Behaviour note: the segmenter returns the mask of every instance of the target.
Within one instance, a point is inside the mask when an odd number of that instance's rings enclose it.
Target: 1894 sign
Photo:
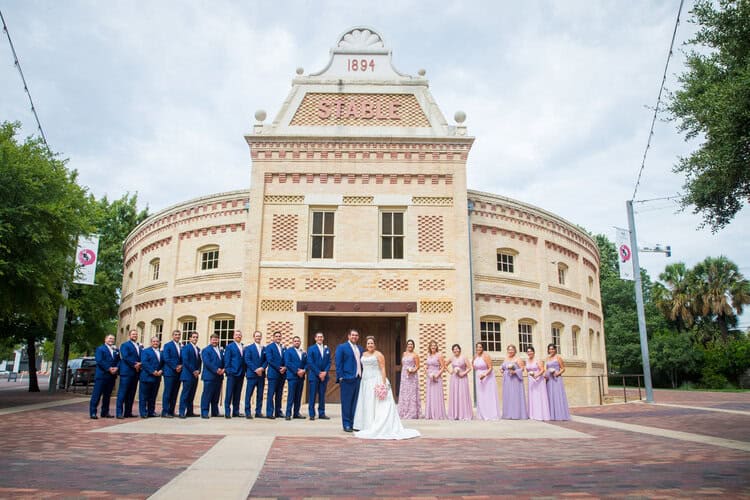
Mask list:
[[[374,72],[375,68],[375,63],[374,59],[366,59],[347,59],[347,71],[352,72],[368,72],[366,71]]]

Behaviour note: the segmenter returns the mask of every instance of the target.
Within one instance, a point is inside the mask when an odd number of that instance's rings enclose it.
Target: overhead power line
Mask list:
[[[17,69],[23,84],[24,90],[28,98],[34,118],[35,118],[40,135],[49,153],[52,154],[49,146],[38,115],[27,83],[25,78],[14,46],[5,20],[1,10],[0,13],[0,18],[2,21],[4,31],[8,40],[14,60],[14,64]]]
[[[651,124],[646,147],[644,151],[642,161],[637,178],[631,200],[635,200],[636,195],[640,184],[642,175],[645,167],[646,158],[651,145],[651,141],[653,137],[655,124],[657,118],[661,103],[662,96],[666,80],[669,63],[673,54],[673,49],[677,30],[680,23],[680,17],[684,2],[684,0],[681,0],[679,7],[667,58],[665,65],[662,79]]]

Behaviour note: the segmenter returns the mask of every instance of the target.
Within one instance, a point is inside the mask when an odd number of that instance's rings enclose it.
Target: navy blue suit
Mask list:
[[[260,344],[253,343],[245,346],[243,353],[247,382],[245,400],[245,415],[251,415],[251,400],[253,391],[257,390],[255,413],[256,418],[262,415],[262,404],[265,381],[265,373],[259,376],[255,371],[259,368],[267,369],[267,365],[263,346],[259,348]]]
[[[95,353],[96,365],[94,386],[90,401],[90,416],[96,416],[97,408],[101,399],[101,416],[105,417],[109,415],[110,398],[116,381],[117,375],[110,372],[110,368],[117,368],[119,364],[120,358],[119,353],[116,347],[112,345],[112,352],[107,345],[103,344],[96,349]]]
[[[358,371],[358,361],[350,342],[344,342],[338,346],[335,352],[335,357],[337,376],[337,381],[340,385],[340,389],[342,412],[342,421],[344,429],[351,429],[353,425],[354,413],[358,396],[361,377],[361,364]],[[359,352],[360,360],[364,348],[356,344],[355,347]]]
[[[180,350],[181,346],[173,341],[169,341],[163,346],[162,353],[164,361],[164,388],[162,400],[162,416],[169,415],[174,416],[176,404],[180,383],[180,374],[177,370],[177,367],[182,365]]]
[[[132,341],[129,340],[120,345],[120,352],[119,373],[120,377],[116,403],[116,413],[117,417],[129,417],[133,416],[133,406],[136,392],[138,386],[139,374],[135,367],[135,363],[140,362],[140,353],[143,347]]]
[[[316,395],[318,400],[318,416],[325,416],[325,396],[327,385],[329,378],[328,374],[331,364],[331,356],[329,348],[323,345],[323,352],[322,356],[317,343],[308,348],[306,369],[308,374],[308,385],[309,389],[308,400],[309,417],[315,417],[315,407]],[[319,372],[326,372],[325,378],[321,381],[319,377]]]
[[[224,368],[224,353],[219,347],[215,348],[210,345],[204,348],[201,352],[201,356],[203,364],[203,371],[201,377],[203,381],[203,390],[201,398],[201,416],[205,418],[209,417],[209,408],[211,416],[219,416],[219,411],[218,402],[221,391],[224,375],[218,373],[218,370]],[[215,350],[219,348],[219,355]]]
[[[299,369],[304,370],[307,362],[307,355],[304,351],[300,349],[299,354],[293,346],[285,350],[284,356],[285,365],[287,369],[286,373],[286,377],[288,389],[286,411],[286,417],[296,417],[300,416],[301,397],[303,392],[305,377],[304,372],[300,377],[297,373]]]
[[[179,416],[183,417],[195,415],[193,407],[193,403],[196,391],[198,378],[193,373],[197,371],[199,377],[202,365],[202,362],[199,348],[189,342],[181,349],[182,369],[179,377],[182,384],[182,390],[180,398]]]
[[[267,364],[267,370],[268,388],[266,406],[266,416],[269,418],[282,416],[281,409],[284,381],[284,374],[280,373],[280,368],[284,366],[284,348],[280,344],[272,343],[267,345],[264,352]],[[278,350],[281,349],[281,354]]]
[[[161,380],[161,376],[154,373],[163,370],[164,362],[164,358],[162,353],[152,347],[148,347],[141,352],[141,361],[142,365],[139,377],[140,382],[139,403],[139,413],[142,418],[156,416],[155,409],[156,398],[159,388]]]
[[[239,344],[232,342],[225,347],[225,365],[227,381],[224,404],[225,408],[225,416],[230,415],[235,417],[240,416],[240,408],[241,394],[244,381],[245,370],[245,366],[242,353]]]

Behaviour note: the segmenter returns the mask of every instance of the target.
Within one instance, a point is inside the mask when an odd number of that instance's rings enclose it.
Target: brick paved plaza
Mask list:
[[[656,405],[633,403],[574,409],[575,421],[550,424],[534,422],[406,422],[407,426],[419,428],[424,437],[403,442],[361,441],[341,432],[338,418],[329,422],[210,419],[89,420],[86,396],[35,394],[0,386],[0,498],[234,498],[417,497],[421,498],[549,497],[750,497],[750,393],[710,393],[655,391]]]

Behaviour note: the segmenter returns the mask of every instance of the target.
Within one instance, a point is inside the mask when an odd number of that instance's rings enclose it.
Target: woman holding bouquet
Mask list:
[[[526,369],[528,381],[528,415],[530,419],[541,420],[545,421],[550,419],[549,405],[546,384],[546,380],[544,366],[543,362],[535,359],[535,349],[530,345],[527,350],[528,359],[526,363]]]
[[[419,432],[412,429],[405,429],[402,425],[393,398],[390,384],[386,377],[384,356],[376,348],[374,337],[368,336],[366,340],[366,351],[361,355],[362,373],[359,394],[356,407],[353,426],[358,431],[353,434],[358,438],[369,439],[406,439],[419,436]]]
[[[398,404],[398,412],[401,419],[418,419],[420,415],[419,376],[418,372],[420,367],[419,358],[414,351],[415,349],[415,344],[413,340],[409,339],[406,343],[406,351],[403,353],[401,365],[402,366]]]
[[[429,342],[428,347],[428,354],[426,362],[426,373],[425,402],[425,419],[448,419],[445,409],[442,374],[446,370],[444,357],[438,351],[438,343],[434,340]]]
[[[507,357],[502,365],[503,377],[503,388],[502,419],[528,419],[525,399],[525,395],[523,378],[524,362],[516,356],[517,352],[516,348],[513,344],[507,346]]]
[[[471,366],[465,357],[461,355],[461,348],[457,343],[452,346],[453,357],[450,360],[451,374],[449,384],[449,392],[448,415],[449,419],[456,420],[471,420],[473,417],[473,409],[467,374],[471,371]]]
[[[498,400],[497,386],[490,356],[484,350],[484,345],[480,342],[476,344],[476,355],[473,361],[473,366],[475,374],[476,394],[476,418],[482,420],[498,420],[500,414]]]
[[[551,420],[570,420],[570,416],[567,398],[562,377],[565,370],[564,361],[557,353],[556,345],[551,343],[547,347],[548,351],[548,355],[545,366],[545,375],[547,378],[547,392],[549,403],[550,416]]]

